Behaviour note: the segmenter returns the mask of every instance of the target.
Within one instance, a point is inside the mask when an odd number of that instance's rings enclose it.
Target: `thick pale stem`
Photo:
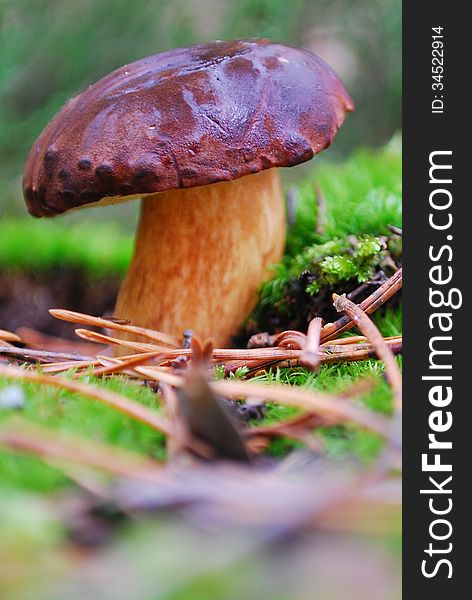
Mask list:
[[[232,181],[150,195],[144,198],[133,260],[118,296],[115,312],[117,317],[131,320],[136,325],[157,329],[181,338],[184,329],[192,329],[199,338],[211,338],[217,347],[225,346],[256,304],[258,287],[268,275],[267,267],[281,259],[285,240],[285,224],[284,203],[277,171],[272,169]]]

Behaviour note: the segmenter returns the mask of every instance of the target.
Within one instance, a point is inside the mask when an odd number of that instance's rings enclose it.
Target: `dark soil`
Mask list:
[[[51,308],[64,308],[99,316],[112,314],[116,297],[120,282],[116,279],[90,280],[81,270],[65,269],[58,269],[48,273],[36,273],[0,272],[0,329],[6,329],[14,332],[20,327],[28,327],[50,335],[70,339],[77,339],[74,334],[74,326],[51,317],[47,311]]]

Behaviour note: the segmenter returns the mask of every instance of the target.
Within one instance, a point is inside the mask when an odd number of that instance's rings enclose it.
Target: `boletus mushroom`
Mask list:
[[[180,337],[185,329],[191,329],[202,338],[211,337],[216,346],[225,345],[254,307],[259,286],[268,275],[268,266],[278,261],[283,253],[286,226],[284,204],[277,168],[290,166],[307,161],[330,144],[353,103],[339,79],[321,59],[308,51],[260,40],[235,40],[175,49],[134,62],[112,72],[69,101],[48,124],[31,149],[24,171],[23,191],[30,214],[45,218],[84,206],[112,204],[142,197],[142,208],[132,262],[116,301],[115,316]]]

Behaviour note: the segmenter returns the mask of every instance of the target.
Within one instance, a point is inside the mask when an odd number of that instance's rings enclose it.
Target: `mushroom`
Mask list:
[[[218,347],[226,344],[256,304],[259,285],[268,277],[268,266],[281,259],[285,240],[285,207],[277,167],[291,166],[308,160],[331,143],[347,112],[353,110],[353,102],[332,70],[319,58],[308,51],[260,40],[235,40],[175,49],[134,62],[109,74],[69,101],[44,129],[30,151],[24,171],[23,190],[29,212],[36,217],[51,216],[84,206],[112,204],[142,197],[142,206],[133,260],[117,298],[115,316],[180,337],[185,329],[191,329],[201,338],[211,337]]]

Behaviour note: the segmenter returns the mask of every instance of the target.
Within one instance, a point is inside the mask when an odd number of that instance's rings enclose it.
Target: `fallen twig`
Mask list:
[[[24,362],[41,363],[46,363],[60,361],[95,361],[94,357],[50,351],[45,351],[22,348],[17,348],[9,346],[0,346],[0,353]]]
[[[31,349],[48,351],[71,354],[90,355],[94,355],[97,351],[97,347],[95,344],[84,342],[80,340],[72,340],[46,334],[31,328],[22,326],[17,329],[17,333],[22,339],[23,345]]]
[[[0,329],[0,341],[11,342],[21,343],[21,338],[17,335],[11,332],[6,330]]]
[[[362,309],[344,296],[339,296],[333,293],[334,306],[338,312],[345,312],[359,328],[364,335],[369,339],[376,354],[383,362],[385,366],[385,372],[394,392],[394,401],[397,409],[401,408],[402,396],[402,378],[400,370],[392,352],[382,335],[375,325]]]
[[[95,317],[81,313],[62,309],[50,309],[49,312],[54,317],[68,322],[91,326],[101,327],[122,332],[136,335],[155,342],[173,347],[177,347],[180,345],[177,339],[167,334],[153,330],[125,324],[116,320]]]
[[[371,314],[391,298],[396,293],[402,288],[402,268],[399,268],[389,279],[362,302],[359,306],[366,314]],[[343,316],[334,323],[327,324],[322,328],[321,335],[321,341],[325,342],[342,333],[352,328],[355,324],[349,316]]]
[[[157,344],[134,342],[134,341],[117,338],[85,329],[76,329],[75,332],[78,337],[91,341],[102,344],[116,345],[128,348],[131,348],[140,352],[164,352],[169,351],[169,348],[155,345]]]
[[[58,373],[74,369],[78,372],[83,373],[83,371],[92,367],[101,365],[98,359],[97,360],[77,361],[62,361],[58,362],[46,363],[41,365],[41,373]]]
[[[396,235],[402,236],[402,228],[397,227],[391,224],[387,225],[388,229],[393,233],[398,234]]]
[[[322,320],[320,317],[316,317],[310,322],[307,333],[306,340],[300,360],[301,365],[314,372],[318,370],[320,363],[320,336],[322,324]]]
[[[103,366],[102,368],[93,370],[93,375],[99,377],[125,371],[130,368],[144,363],[152,359],[162,356],[160,352],[149,352],[147,353],[140,353],[124,359],[113,361],[115,363],[108,366]],[[79,372],[76,377],[81,375]]]

